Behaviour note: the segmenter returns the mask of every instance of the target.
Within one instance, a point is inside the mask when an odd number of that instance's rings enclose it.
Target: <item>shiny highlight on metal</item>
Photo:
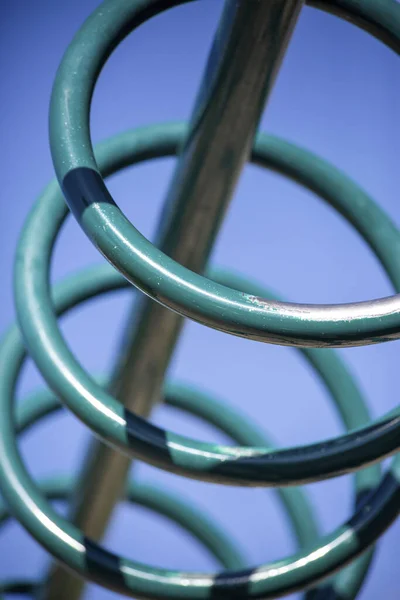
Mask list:
[[[125,36],[154,15],[190,0],[106,0],[87,20],[67,50],[58,71],[51,100],[50,137],[56,177],[35,204],[21,234],[15,259],[14,290],[18,321],[5,335],[0,346],[0,488],[5,503],[0,505],[0,527],[13,515],[61,565],[47,581],[10,581],[0,584],[0,594],[24,593],[39,598],[78,598],[83,584],[73,585],[73,575],[133,598],[162,599],[272,599],[303,589],[307,600],[354,600],[364,583],[378,539],[397,518],[400,510],[400,408],[372,422],[364,400],[353,378],[332,347],[364,345],[400,338],[400,233],[390,219],[361,188],[326,161],[286,141],[254,132],[303,2],[295,0],[229,1],[215,40],[191,124],[161,124],[126,132],[92,148],[89,123],[91,96],[104,61]],[[339,306],[300,305],[284,302],[259,284],[238,275],[208,266],[208,255],[245,160],[279,172],[311,190],[341,213],[367,242],[380,261],[398,295],[384,299]],[[301,447],[276,449],[261,431],[228,405],[186,385],[167,382],[162,398],[161,385],[184,317],[249,340],[296,346],[325,384],[346,430],[340,437]],[[131,458],[192,478],[220,484],[275,488],[287,512],[299,550],[291,557],[251,567],[223,530],[184,501],[163,490],[124,479]],[[98,543],[122,486],[127,500],[163,514],[191,532],[216,557],[224,571],[206,574],[163,570],[112,554]],[[79,480],[63,478],[35,483],[26,470],[17,447],[17,436],[62,408],[59,399],[104,442],[86,491],[80,499],[83,518],[71,521],[54,512],[49,500],[75,498]],[[57,319],[79,304],[131,286],[146,294],[136,306],[127,347],[119,358],[112,382],[88,374],[75,358],[61,334]],[[180,156],[159,229],[157,249],[134,228],[111,197],[102,179],[121,169],[157,157]],[[394,0],[313,0],[307,3],[353,22],[398,52],[400,48],[400,5]],[[305,492],[296,486],[346,473],[354,473],[354,514],[331,534],[321,537]],[[108,262],[76,274],[50,289],[49,270],[53,247],[70,211]],[[161,401],[219,427],[237,446],[209,444],[163,430],[145,420],[154,402]],[[113,480],[108,472],[100,482],[96,476],[108,453],[121,467],[106,509],[98,508],[90,536],[85,501]],[[21,369],[28,355],[34,360],[50,389],[37,392],[15,408],[15,392]],[[141,379],[142,368],[151,358],[156,325],[166,334],[157,358],[154,380]],[[377,463],[390,455],[394,458],[384,475]],[[236,129],[231,126],[240,109],[246,109]],[[213,129],[218,132],[215,144],[211,146]],[[70,570],[63,581],[62,568]]]

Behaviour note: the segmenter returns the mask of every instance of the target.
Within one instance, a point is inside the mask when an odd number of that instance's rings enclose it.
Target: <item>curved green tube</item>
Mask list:
[[[31,213],[20,238],[16,258],[14,283],[18,320],[29,352],[46,380],[72,412],[107,443],[120,448],[122,452],[164,469],[190,477],[226,484],[252,486],[296,485],[352,472],[397,452],[400,447],[400,408],[371,423],[367,420],[353,431],[339,437],[302,447],[276,450],[260,447],[244,449],[207,444],[154,427],[125,408],[105,390],[98,386],[70,352],[61,334],[53,311],[50,291],[48,267],[53,246],[68,211],[55,184],[48,187]],[[252,160],[288,174],[312,189],[319,183],[319,190],[327,201],[338,207],[364,235],[370,222],[368,240],[397,286],[398,280],[392,277],[398,255],[388,251],[388,243],[399,243],[399,234],[390,220],[361,189],[326,162],[297,147],[260,134],[253,151]],[[173,124],[142,129],[119,136],[98,147],[97,158],[105,176],[126,165],[154,157],[167,156],[177,151],[185,133],[184,126]],[[320,180],[337,183],[328,188]]]
[[[127,284],[116,272],[106,266],[100,267],[75,276],[71,278],[65,283],[58,286],[58,293],[55,298],[55,303],[59,305],[65,310],[71,305],[67,303],[68,294],[71,295],[71,288],[75,288],[75,301],[82,301],[88,296],[117,287],[126,286]],[[201,409],[206,410],[207,418],[211,420],[211,415],[209,411],[207,413],[207,402],[203,396],[200,403],[199,398],[197,395],[192,403],[191,409],[198,414]],[[362,399],[360,408],[356,395],[353,402],[354,410],[353,419],[357,420],[362,415],[367,416],[366,410],[362,408]],[[224,410],[217,410],[217,418],[221,419],[221,415],[225,416],[227,427],[232,429],[232,420],[229,407],[225,407]],[[241,429],[240,436],[246,435],[246,427],[241,417],[237,415],[236,419],[238,425]],[[169,398],[179,398],[179,388],[167,394]],[[320,356],[333,357],[333,362],[336,358],[333,352],[324,351]],[[232,279],[231,275],[220,273],[214,273],[213,276]],[[250,442],[256,436],[253,429],[249,434],[250,438]],[[40,412],[38,403],[34,399],[34,405],[36,412]],[[337,398],[342,398],[343,407],[347,404],[343,399],[345,397],[339,394]],[[346,380],[345,376],[346,372],[344,368],[342,370],[342,380]],[[13,355],[9,348],[7,353],[10,360]],[[367,473],[369,471],[363,471],[357,476],[361,477],[363,473]],[[291,492],[296,491],[288,489],[281,492]],[[339,360],[336,367],[340,369],[340,362]],[[332,379],[331,384],[338,380]],[[247,286],[252,285],[247,282]],[[20,360],[16,362],[20,365]],[[330,385],[328,381],[326,385]],[[242,439],[242,443],[246,441]]]
[[[149,507],[178,522],[204,543],[226,568],[234,568],[245,566],[245,561],[240,556],[229,540],[216,526],[177,498],[151,486],[130,482],[127,494],[129,500]],[[215,425],[238,443],[249,445],[255,443],[270,445],[263,432],[248,421],[243,414],[195,389],[180,385],[169,384],[166,389],[165,396],[166,404],[187,412]],[[356,425],[359,420],[369,418],[362,399],[354,383],[335,353],[305,350],[305,356],[312,363],[316,361],[314,357],[321,357],[318,370],[322,379],[335,399],[335,403],[346,426]],[[317,529],[308,503],[301,490],[280,488],[279,493],[289,516],[298,544],[302,547],[309,545],[317,539]],[[50,391],[45,390],[32,395],[22,403],[17,405],[16,422],[16,430],[18,434],[25,432],[44,418],[60,410],[62,406]],[[336,578],[336,587],[340,587],[340,582],[346,574],[346,598],[355,598],[370,561],[371,552],[351,566]],[[56,479],[41,483],[40,488],[47,499],[59,499],[67,497],[72,489],[72,484],[68,479]],[[356,482],[358,494],[379,481],[379,467],[374,467],[356,474]],[[235,284],[239,287],[258,287],[242,277],[227,273],[215,271],[213,276]],[[0,527],[6,520],[8,515],[4,507],[0,507]],[[83,288],[79,280],[86,279],[86,271],[74,280],[77,289]],[[22,587],[13,583],[15,591]],[[272,296],[264,288],[263,293]],[[102,269],[97,269],[101,277]],[[341,381],[339,389],[337,381]],[[346,409],[350,404],[350,410]]]
[[[53,88],[49,118],[51,151],[57,178],[70,208],[82,228],[93,243],[110,262],[135,286],[154,300],[186,317],[219,330],[258,341],[296,346],[335,347],[363,345],[392,340],[400,338],[400,296],[343,305],[311,305],[277,302],[224,286],[186,268],[162,252],[145,238],[128,220],[114,201],[103,181],[92,147],[90,129],[90,110],[93,91],[102,68],[116,46],[145,21],[158,13],[191,0],[107,0],[87,20],[68,48],[59,67]],[[359,25],[389,44],[396,52],[400,52],[400,5],[392,0],[329,0],[316,2],[319,9],[335,12]]]

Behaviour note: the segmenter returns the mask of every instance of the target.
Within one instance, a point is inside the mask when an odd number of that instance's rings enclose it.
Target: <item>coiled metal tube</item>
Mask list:
[[[400,338],[398,297],[340,307],[305,306],[283,303],[260,286],[231,273],[209,269],[205,277],[193,273],[157,250],[129,223],[111,197],[102,178],[128,165],[178,152],[186,131],[185,124],[165,124],[125,133],[102,144],[92,153],[88,121],[91,97],[97,76],[110,52],[132,28],[165,8],[180,4],[183,0],[148,0],[107,2],[90,18],[69,49],[57,75],[51,106],[51,145],[58,182],[51,183],[32,210],[21,236],[16,256],[14,285],[18,322],[4,337],[0,350],[0,488],[10,513],[56,558],[80,576],[131,597],[157,599],[276,598],[297,590],[306,590],[306,600],[335,600],[355,598],[368,570],[375,542],[397,517],[400,510],[400,412],[398,408],[372,423],[358,388],[330,346],[354,346]],[[291,449],[272,449],[264,435],[232,410],[192,389],[173,385],[166,388],[166,403],[209,421],[227,433],[241,446],[229,447],[197,441],[159,429],[125,408],[105,390],[104,384],[83,370],[64,340],[56,318],[81,302],[131,284],[170,309],[219,330],[251,339],[297,346],[324,381],[335,402],[347,432],[338,438]],[[300,550],[289,558],[249,569],[224,533],[215,525],[164,492],[131,484],[126,497],[163,513],[189,529],[213,553],[227,571],[207,575],[158,569],[116,556],[88,538],[53,510],[47,500],[69,496],[74,483],[67,480],[36,485],[27,473],[16,447],[13,406],[16,384],[26,355],[25,346],[54,394],[45,391],[26,401],[16,418],[19,432],[59,408],[56,396],[103,440],[126,454],[163,469],[196,479],[231,485],[276,487],[289,513]],[[324,161],[284,141],[260,134],[256,138],[251,158],[255,163],[281,172],[319,194],[353,224],[379,258],[396,291],[400,295],[400,260],[396,251],[400,234],[385,213],[352,181]],[[78,274],[51,291],[49,284],[49,266],[54,245],[68,212],[61,189],[75,218],[111,264]],[[355,471],[355,514],[331,534],[320,539],[304,494],[294,486]],[[356,22],[398,51],[400,46],[400,5],[392,0],[366,1],[361,8],[356,0],[323,0],[311,3]],[[3,593],[40,591],[41,583],[18,582],[4,584]],[[395,454],[390,467],[382,478],[376,462]],[[8,518],[6,508],[0,507],[0,524]]]

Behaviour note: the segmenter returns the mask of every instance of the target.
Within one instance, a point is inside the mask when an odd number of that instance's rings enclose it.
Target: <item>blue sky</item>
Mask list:
[[[305,7],[263,118],[260,128],[310,149],[343,170],[373,196],[398,225],[400,221],[397,178],[400,152],[400,63],[393,53],[365,33],[336,18]],[[345,302],[391,295],[392,289],[376,258],[354,230],[326,204],[282,177],[248,166],[244,171],[211,259],[214,263],[247,274],[295,302]],[[4,9],[0,29],[0,72],[3,83],[0,125],[2,133],[1,246],[2,286],[0,328],[3,332],[14,317],[11,283],[13,255],[18,235],[31,204],[54,174],[48,146],[47,115],[52,82],[62,54],[80,24],[100,2],[93,0],[75,0],[65,3],[37,0],[33,12],[23,0],[14,0]],[[170,370],[170,377],[196,385],[234,404],[263,426],[282,447],[309,442],[340,433],[340,424],[321,384],[294,350],[250,342],[187,323]],[[155,122],[188,119],[222,5],[221,0],[204,0],[169,11],[142,27],[119,47],[106,65],[94,94],[92,125],[94,142],[126,129]],[[295,547],[282,510],[272,492],[237,489],[188,481],[141,464],[136,472],[140,480],[155,481],[192,499],[218,519],[245,550],[250,564],[272,560],[292,552]],[[140,560],[171,568],[215,570],[216,564],[197,543],[143,510],[118,508],[105,543],[114,550]],[[102,299],[74,312],[63,321],[63,332],[84,366],[94,372],[110,369],[130,300],[126,291],[119,298]],[[24,439],[20,447],[34,477],[75,472],[87,447],[89,433],[70,415],[53,419]],[[175,161],[170,158],[135,167],[112,178],[109,189],[130,219],[146,235],[152,237]],[[357,378],[375,417],[397,405],[399,342],[384,345],[340,351]],[[47,556],[15,523],[0,537],[0,575],[38,575],[47,565]],[[386,600],[394,600],[400,547],[400,523],[384,536],[360,600],[373,600],[382,593]],[[307,486],[323,531],[328,532],[349,516],[352,506],[351,477]],[[53,264],[54,281],[77,269],[103,260],[71,218],[56,248]],[[225,439],[213,430],[161,407],[153,416],[156,422],[181,433],[208,440]],[[41,378],[30,363],[21,381],[21,394],[41,384]],[[91,585],[87,599],[107,600],[117,596]]]

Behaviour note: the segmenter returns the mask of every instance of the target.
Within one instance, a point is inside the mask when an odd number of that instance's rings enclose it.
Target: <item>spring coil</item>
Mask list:
[[[370,565],[375,542],[396,519],[400,509],[400,456],[396,455],[384,476],[377,462],[400,451],[400,408],[371,423],[364,399],[340,358],[329,348],[377,343],[400,338],[400,296],[352,305],[330,306],[297,305],[282,302],[261,286],[229,272],[209,270],[205,279],[180,265],[154,247],[126,219],[111,197],[101,177],[146,160],[177,154],[187,132],[186,124],[165,124],[130,131],[99,144],[93,153],[89,125],[90,102],[98,74],[113,49],[136,27],[159,12],[189,0],[106,0],[86,22],[64,55],[53,90],[50,115],[51,150],[57,179],[48,186],[29,215],[18,244],[15,267],[15,299],[18,321],[4,337],[0,350],[0,488],[6,504],[0,506],[0,526],[13,515],[52,556],[82,577],[130,597],[198,600],[208,598],[275,598],[304,588],[307,600],[348,600],[357,597]],[[265,435],[230,407],[194,389],[170,384],[165,389],[165,402],[215,425],[241,446],[235,448],[203,443],[159,429],[127,410],[105,390],[107,382],[89,377],[71,353],[59,330],[57,318],[86,300],[132,285],[166,307],[210,327],[250,339],[298,347],[329,390],[347,432],[341,437],[307,446],[274,451]],[[248,570],[240,553],[221,529],[193,507],[155,487],[128,483],[126,499],[158,511],[185,527],[211,551],[227,571],[207,575],[158,569],[111,554],[57,514],[47,501],[71,496],[75,485],[73,480],[51,480],[36,484],[28,474],[18,452],[16,438],[40,420],[61,409],[58,398],[104,441],[133,457],[166,470],[199,480],[231,485],[276,487],[290,518],[301,550],[286,559]],[[256,138],[250,159],[256,164],[278,171],[318,194],[344,216],[365,239],[382,264],[396,291],[400,294],[399,232],[389,218],[361,188],[332,166],[302,148],[260,133]],[[355,514],[330,535],[319,539],[311,509],[298,485],[355,471]],[[70,209],[86,234],[110,263],[75,274],[51,290],[48,282],[52,250]],[[400,4],[392,0],[313,0],[309,4],[350,20],[400,52]],[[50,388],[26,399],[14,414],[13,405],[20,370],[27,356],[26,347]],[[3,593],[38,593],[40,582],[20,581],[8,582],[0,587]]]

